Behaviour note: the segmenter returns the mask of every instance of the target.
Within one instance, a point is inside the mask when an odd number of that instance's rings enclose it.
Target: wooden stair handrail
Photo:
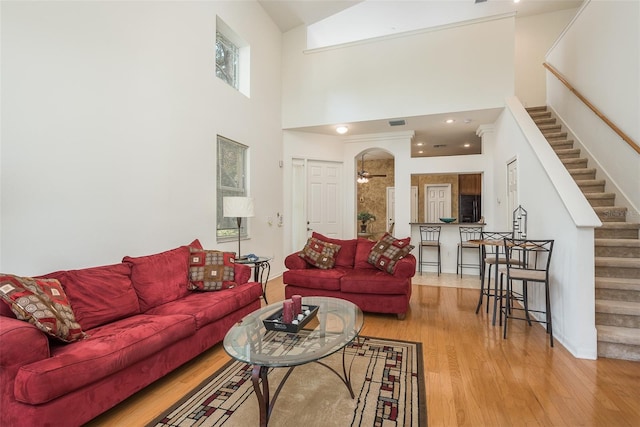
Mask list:
[[[578,91],[565,79],[560,72],[556,70],[553,66],[544,61],[543,66],[549,70],[554,75],[573,93],[588,107],[603,121],[615,132],[633,149],[640,155],[640,146],[627,135],[613,123],[592,104]]]

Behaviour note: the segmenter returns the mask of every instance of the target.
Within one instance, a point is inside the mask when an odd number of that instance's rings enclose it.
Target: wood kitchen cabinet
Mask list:
[[[481,178],[481,174],[460,174],[458,178],[459,180],[459,195],[481,195],[481,189],[482,185]]]

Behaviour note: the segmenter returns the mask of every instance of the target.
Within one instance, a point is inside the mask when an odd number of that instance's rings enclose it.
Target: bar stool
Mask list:
[[[477,268],[479,271],[479,275],[482,271],[481,262],[481,249],[479,243],[470,243],[469,240],[481,240],[482,227],[476,226],[459,226],[460,242],[458,245],[457,256],[457,267],[456,274],[459,272],[462,277],[463,268]],[[463,263],[463,254],[465,249],[473,249],[477,257],[477,263]]]
[[[501,274],[500,283],[500,290],[502,291],[502,279],[506,274],[506,293],[500,301],[500,320],[504,317],[504,323],[503,340],[507,335],[507,325],[509,319],[526,320],[531,327],[531,322],[544,323],[546,327],[546,331],[550,338],[550,347],[554,346],[553,338],[552,319],[549,280],[549,268],[554,244],[554,240],[506,239],[504,241],[507,263],[499,268]],[[545,298],[545,309],[530,309],[528,298],[528,288],[531,283],[539,283],[544,284]],[[513,280],[522,282],[522,288],[520,294],[513,289]],[[544,320],[533,318],[528,313],[535,313],[544,314]],[[514,311],[524,311],[524,317],[513,316]],[[517,308],[513,304],[513,300],[521,302],[522,306]]]
[[[499,232],[494,232],[482,231],[481,236],[481,249],[482,253],[481,272],[481,285],[480,294],[476,310],[477,315],[485,297],[487,298],[486,312],[489,313],[489,303],[491,298],[494,298],[492,324],[495,325],[498,303],[498,299],[502,297],[498,287],[498,265],[506,263],[506,256],[504,246],[504,238],[513,238],[513,231]],[[495,265],[495,277],[493,291],[491,288],[491,270]],[[488,267],[487,282],[485,288],[485,273]]]
[[[420,238],[421,238],[419,246],[419,271],[421,274],[423,265],[432,265],[437,267],[438,277],[441,272],[441,261],[440,238],[441,226],[420,226]],[[423,249],[433,248],[437,249],[437,261],[423,261]]]

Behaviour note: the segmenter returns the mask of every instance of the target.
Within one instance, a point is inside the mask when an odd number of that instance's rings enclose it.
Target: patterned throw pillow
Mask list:
[[[408,254],[415,247],[410,244],[410,237],[403,239],[396,239],[386,232],[385,234],[372,248],[369,254],[368,262],[383,271],[393,274],[394,272],[396,263]]]
[[[312,265],[321,269],[332,269],[335,263],[335,258],[341,246],[333,243],[325,242],[314,237],[310,237],[302,251],[298,255]]]
[[[204,250],[190,247],[189,270],[189,274],[190,280],[188,286],[188,290],[211,291],[216,291],[235,287],[237,284],[234,280],[234,271],[235,253],[212,250]]]
[[[26,277],[19,277],[12,275],[0,274],[0,297],[13,311],[18,319],[27,321],[45,333],[64,342],[71,342],[83,339],[86,335],[76,320],[68,299],[59,281],[55,279],[37,279]]]

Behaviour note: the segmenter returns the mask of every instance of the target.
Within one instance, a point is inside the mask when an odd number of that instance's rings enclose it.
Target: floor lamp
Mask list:
[[[238,237],[238,252],[236,255],[236,259],[242,259],[240,248],[241,232],[242,218],[253,217],[254,215],[254,207],[253,198],[249,197],[223,197],[223,217],[237,217]]]

